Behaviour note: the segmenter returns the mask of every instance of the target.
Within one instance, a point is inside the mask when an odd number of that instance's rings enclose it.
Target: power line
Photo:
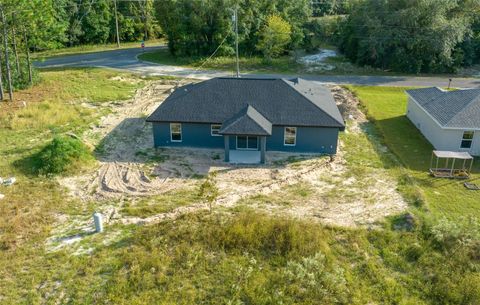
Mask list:
[[[207,62],[214,56],[226,40],[228,38],[229,34],[226,34],[222,41],[211,55],[197,68],[194,70],[197,71],[202,68],[205,64]]]

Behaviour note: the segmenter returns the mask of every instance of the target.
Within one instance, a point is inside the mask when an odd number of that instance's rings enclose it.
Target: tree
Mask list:
[[[285,52],[286,46],[291,42],[292,26],[282,18],[276,15],[272,15],[267,18],[266,25],[262,29],[260,35],[260,40],[257,47],[264,55],[267,59],[271,59],[280,55]]]
[[[397,71],[416,73],[425,72],[452,72],[463,63],[462,56],[456,56],[461,44],[471,31],[473,18],[478,10],[479,0],[473,0],[469,1],[433,0],[386,1],[366,0],[357,2],[342,28],[341,35],[340,48],[348,58],[359,64]]]
[[[232,29],[232,11],[233,5],[230,1],[224,0],[165,0],[156,2],[157,16],[161,26],[167,37],[170,52],[175,55],[198,56],[211,54],[221,43],[227,36],[230,40],[228,44],[224,44],[224,48],[220,50],[219,54],[233,54],[233,49],[230,44],[233,42]]]
[[[312,4],[313,14],[316,17],[330,15],[339,15],[346,14],[349,10],[350,5],[352,1],[350,0],[312,0]]]
[[[258,54],[257,46],[260,39],[260,32],[268,16],[275,15],[279,16],[291,25],[291,41],[287,47],[289,49],[295,49],[302,45],[304,37],[303,27],[311,15],[310,0],[236,0],[164,0],[155,2],[158,20],[167,38],[170,52],[175,55],[200,56],[209,56],[224,40],[224,42],[217,54],[229,55],[234,53],[233,47],[234,41],[232,22],[233,8],[238,6],[239,48],[241,55],[251,55]]]

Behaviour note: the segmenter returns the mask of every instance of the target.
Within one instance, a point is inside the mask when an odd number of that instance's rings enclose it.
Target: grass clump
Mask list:
[[[81,140],[67,136],[55,136],[51,142],[47,145],[33,157],[34,165],[34,172],[40,174],[62,174],[71,173],[79,170],[94,162],[94,158],[89,149]]]

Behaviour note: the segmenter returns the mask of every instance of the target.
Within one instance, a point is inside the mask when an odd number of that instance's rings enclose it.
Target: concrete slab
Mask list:
[[[260,151],[246,150],[230,150],[230,163],[237,164],[256,164],[260,163],[261,159],[261,156]]]

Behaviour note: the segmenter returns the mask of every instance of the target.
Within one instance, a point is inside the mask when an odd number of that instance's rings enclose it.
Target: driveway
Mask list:
[[[190,78],[205,79],[217,77],[233,76],[233,71],[197,70],[193,68],[189,68],[166,65],[162,65],[138,60],[137,56],[143,52],[140,48],[133,48],[84,54],[53,57],[43,61],[35,62],[35,66],[41,68],[64,67],[102,67],[118,69],[149,75],[165,75]],[[369,85],[380,86],[400,86],[411,87],[433,86],[444,87],[448,86],[448,77],[421,77],[399,76],[368,76],[346,75],[296,75],[274,74],[242,74],[242,76],[253,76],[259,78],[276,78],[280,77],[291,78],[300,76],[305,79],[326,83],[339,84]],[[476,78],[453,78],[451,87],[464,88],[480,87],[480,79]],[[147,47],[145,52],[150,52],[165,47]]]

